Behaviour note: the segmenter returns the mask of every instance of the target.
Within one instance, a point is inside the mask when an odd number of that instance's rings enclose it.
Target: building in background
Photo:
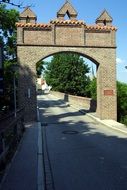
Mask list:
[[[52,87],[47,85],[46,81],[42,78],[37,78],[37,90],[40,90],[44,93],[49,93]]]

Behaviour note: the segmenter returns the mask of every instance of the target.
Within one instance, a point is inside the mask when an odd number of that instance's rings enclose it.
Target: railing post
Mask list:
[[[6,147],[5,142],[4,133],[2,133],[1,136],[2,140],[2,144],[3,152],[5,151]]]
[[[13,81],[14,95],[14,115],[15,119],[17,115],[17,111],[16,98],[16,89],[15,76],[15,72],[13,77]]]

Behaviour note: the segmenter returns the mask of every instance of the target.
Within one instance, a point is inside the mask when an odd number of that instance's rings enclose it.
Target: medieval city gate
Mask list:
[[[17,26],[17,50],[18,60],[20,65],[19,86],[19,105],[25,107],[25,121],[33,121],[37,119],[36,106],[37,108],[36,91],[36,63],[40,60],[59,52],[75,52],[80,54],[92,61],[97,65],[97,116],[101,119],[117,119],[116,90],[116,42],[115,38],[116,28],[112,26],[112,19],[105,9],[100,16],[96,20],[96,25],[88,25],[83,21],[77,19],[77,13],[71,4],[67,1],[57,13],[57,18],[51,21],[47,24],[42,24],[36,23],[36,15],[29,9],[31,8],[26,8],[20,15],[20,22],[16,24]],[[65,20],[64,18],[67,13],[69,20]]]

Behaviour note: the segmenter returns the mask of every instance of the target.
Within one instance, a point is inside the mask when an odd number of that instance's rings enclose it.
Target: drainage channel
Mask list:
[[[51,165],[48,151],[47,143],[46,128],[48,125],[48,123],[41,123],[42,128],[42,132],[43,140],[42,138],[43,144],[43,148],[44,154],[43,152],[44,158],[43,156],[44,168],[44,176],[45,186],[45,190],[55,190],[53,177]]]
[[[80,132],[72,130],[69,130],[61,132],[64,134],[71,135],[75,135],[79,133]]]
[[[69,122],[64,121],[62,122],[50,122],[46,123],[46,122],[41,123],[41,126],[47,127],[49,125],[60,125],[69,124]]]

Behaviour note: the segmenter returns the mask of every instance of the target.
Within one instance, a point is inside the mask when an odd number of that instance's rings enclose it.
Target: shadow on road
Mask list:
[[[40,108],[40,112],[41,120],[42,124],[46,138],[47,149],[49,157],[55,190],[71,190],[69,189],[78,190],[86,189],[93,190],[99,190],[97,189],[106,190],[104,189],[111,190],[126,190],[127,184],[127,179],[126,181],[127,173],[127,136],[121,133],[121,134],[112,130],[109,130],[105,127],[89,118],[81,113],[67,106],[62,101],[58,100],[39,100],[38,104]],[[44,123],[47,125],[43,125]]]

